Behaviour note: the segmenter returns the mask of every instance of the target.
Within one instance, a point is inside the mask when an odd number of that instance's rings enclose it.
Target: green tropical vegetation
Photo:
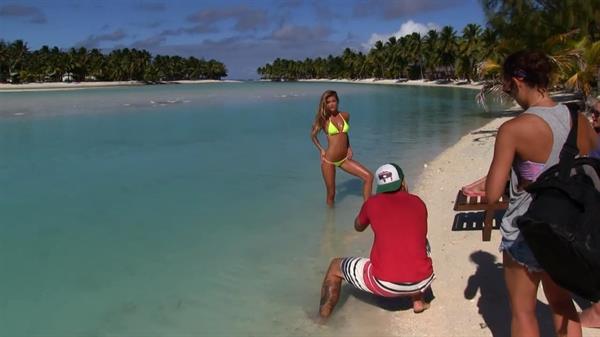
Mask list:
[[[281,80],[328,78],[362,79],[367,78],[408,79],[486,81],[490,89],[497,83],[502,60],[509,54],[521,49],[535,49],[543,51],[549,55],[557,69],[553,84],[581,92],[587,95],[600,87],[600,0],[480,0],[487,19],[486,28],[475,24],[468,24],[459,32],[447,25],[440,30],[431,30],[423,35],[416,33],[400,37],[391,37],[386,41],[377,41],[369,51],[364,53],[347,48],[340,55],[297,60],[277,59],[256,69],[262,79]]]
[[[43,46],[38,50],[30,51],[24,41],[17,40],[10,43],[0,40],[0,82],[22,83],[33,82],[88,81],[139,81],[152,82],[182,80],[220,79],[227,76],[227,70],[224,64],[215,60],[204,60],[193,57],[185,58],[178,56],[151,55],[148,51],[127,48],[114,50],[107,54],[103,54],[99,49],[74,48],[64,51],[56,47]]]

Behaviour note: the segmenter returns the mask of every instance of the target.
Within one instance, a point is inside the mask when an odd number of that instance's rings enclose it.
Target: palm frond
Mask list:
[[[561,34],[557,34],[549,37],[543,44],[545,50],[551,50],[559,46],[563,45],[568,44],[580,33],[580,29],[575,29]]]
[[[557,72],[559,75],[571,72],[575,69],[580,68],[584,66],[584,61],[582,55],[582,50],[578,48],[569,49],[563,50],[559,53],[552,55],[547,55],[551,61],[556,67],[558,71]]]
[[[489,111],[487,103],[489,97],[492,97],[493,100],[502,104],[512,100],[512,97],[511,97],[503,91],[503,85],[501,81],[497,79],[486,82],[476,96],[476,100],[477,104],[483,107],[485,111]]]

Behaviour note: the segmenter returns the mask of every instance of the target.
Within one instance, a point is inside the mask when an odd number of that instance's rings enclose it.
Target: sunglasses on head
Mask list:
[[[523,79],[527,77],[527,72],[521,69],[515,69],[517,70],[513,71],[513,76],[519,78],[523,78]]]

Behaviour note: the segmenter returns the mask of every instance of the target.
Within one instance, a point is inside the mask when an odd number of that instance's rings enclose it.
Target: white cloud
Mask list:
[[[412,20],[408,20],[400,26],[400,29],[394,33],[388,34],[383,34],[373,33],[369,39],[367,43],[363,43],[362,45],[365,50],[368,50],[372,48],[374,44],[378,41],[386,42],[390,37],[394,36],[398,38],[417,32],[423,36],[430,30],[440,30],[440,26],[436,24],[431,22],[426,24],[415,22]]]
[[[426,34],[429,30],[440,30],[440,28],[436,23],[431,23],[423,24],[409,20],[401,25],[400,30],[394,34],[397,38],[414,33],[415,32],[419,33],[422,35]]]

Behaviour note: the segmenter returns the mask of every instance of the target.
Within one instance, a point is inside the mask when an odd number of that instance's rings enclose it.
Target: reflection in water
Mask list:
[[[353,207],[343,208],[338,205],[334,208],[325,210],[323,217],[322,229],[320,239],[320,252],[322,259],[328,261],[335,257],[361,256],[368,257],[373,240],[372,230],[369,228],[362,232],[357,232],[354,228],[354,220],[363,202],[358,202]]]
[[[329,207],[324,213],[324,219],[322,227],[321,244],[320,246],[321,250],[321,255],[327,258],[333,258],[337,252],[336,245],[335,215],[335,209]]]

